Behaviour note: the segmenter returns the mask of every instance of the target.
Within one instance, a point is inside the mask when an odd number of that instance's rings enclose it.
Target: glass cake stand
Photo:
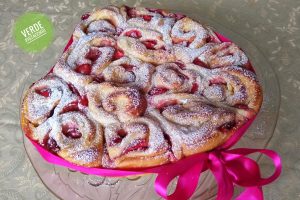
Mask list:
[[[55,166],[45,161],[35,149],[28,139],[24,136],[24,142],[25,148],[32,164],[40,178],[47,188],[55,194],[59,198],[67,200],[82,200],[86,199],[91,200],[95,199],[108,200],[138,200],[142,199],[149,200],[155,200],[162,199],[154,192],[154,185],[155,175],[150,175],[138,176],[127,178],[109,178],[84,174],[61,167]],[[256,119],[246,133],[235,147],[264,148],[268,143],[272,137],[277,120],[280,101],[280,92],[276,75],[263,55],[251,42],[237,33],[231,31],[220,25],[216,19],[213,20],[194,12],[187,14],[194,19],[198,19],[212,26],[218,31],[242,47],[250,59],[258,75],[258,78],[263,88],[264,96],[262,107]],[[217,187],[213,177],[211,173],[206,172],[201,175],[198,187],[196,191],[191,199],[215,199]],[[44,75],[47,69],[39,69],[27,79],[27,84],[23,87],[26,89],[40,77]],[[172,5],[160,6],[160,7],[176,11]],[[258,160],[260,155],[255,155],[253,158]],[[171,185],[171,190],[175,187],[175,183]],[[145,7],[152,7],[146,4]],[[157,5],[152,6],[157,8]]]

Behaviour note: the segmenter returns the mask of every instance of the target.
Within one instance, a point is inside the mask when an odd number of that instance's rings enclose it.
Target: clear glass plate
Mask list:
[[[24,136],[24,145],[31,162],[37,173],[46,187],[61,199],[70,200],[96,199],[107,200],[138,200],[143,199],[148,200],[154,200],[161,198],[155,193],[153,183],[155,179],[155,175],[149,175],[124,178],[110,178],[88,175],[72,171],[66,168],[55,166],[46,162],[35,149],[28,139]],[[235,147],[262,148],[266,146],[272,137],[277,120],[280,101],[280,93],[277,79],[275,74],[267,60],[259,50],[248,40],[239,34],[227,29],[218,22],[217,19],[211,19],[196,12],[196,7],[194,8],[191,2],[188,7],[184,6],[182,11],[191,17],[202,21],[215,28],[216,31],[221,33],[236,43],[246,52],[252,63],[255,69],[263,89],[264,95],[264,99],[262,107],[256,119],[244,136]],[[217,189],[212,173],[206,172],[201,175],[198,187],[196,191],[191,199],[215,199]],[[50,68],[36,70],[41,74],[33,73],[26,82],[27,83],[24,87],[24,91],[34,82],[45,74]],[[176,3],[171,5],[167,4],[160,7],[175,11],[179,11],[180,6]],[[147,2],[146,7],[157,6]],[[259,159],[259,155],[256,155],[252,158]],[[175,187],[175,183],[171,186],[170,190]]]

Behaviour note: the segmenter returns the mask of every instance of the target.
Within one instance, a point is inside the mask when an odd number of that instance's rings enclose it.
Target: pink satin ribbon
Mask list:
[[[165,165],[156,167],[137,170],[121,170],[97,168],[89,168],[75,165],[49,152],[34,141],[30,140],[44,159],[53,164],[62,166],[88,174],[95,175],[113,177],[121,177],[133,175],[140,175],[150,173],[156,173],[157,177],[155,183],[155,189],[158,194],[165,199],[170,200],[185,200],[190,198],[194,192],[198,184],[199,179],[202,172],[209,170],[213,173],[217,182],[218,188],[217,200],[227,200],[232,199],[235,184],[246,189],[235,199],[240,200],[246,199],[261,200],[263,199],[263,194],[261,186],[268,184],[275,180],[281,174],[281,161],[279,156],[275,151],[264,149],[255,149],[241,148],[228,150],[231,146],[235,144],[248,128],[254,119],[252,119],[244,125],[222,146],[212,151],[198,154],[188,157],[175,163]],[[272,161],[275,167],[274,173],[269,178],[262,178],[258,164],[253,160],[245,156],[253,153],[260,153],[269,157]],[[169,196],[167,192],[167,188],[170,183],[175,177],[178,177],[177,186],[174,193]]]
[[[229,150],[243,135],[254,120],[254,117],[235,132],[235,133],[226,143],[212,151],[191,156],[174,163],[151,168],[135,170],[121,170],[97,168],[89,168],[75,165],[49,152],[34,141],[30,140],[44,159],[53,164],[66,167],[78,171],[88,174],[95,175],[113,177],[121,177],[133,175],[140,175],[150,173],[154,173],[158,175],[155,181],[155,189],[158,194],[165,199],[170,200],[185,200],[190,198],[196,190],[201,173],[207,170],[212,172],[216,180],[218,187],[217,200],[228,200],[232,199],[234,192],[234,188],[236,185],[246,188],[235,200],[263,200],[262,186],[270,183],[280,176],[282,167],[279,155],[275,151],[264,149],[255,149],[241,148]],[[246,156],[253,153],[260,153],[269,157],[272,161],[275,167],[275,171],[270,177],[266,178],[261,177],[260,169],[257,162]],[[173,194],[168,195],[167,191],[167,187],[175,177],[178,177],[177,185]],[[218,33],[216,34],[222,42],[230,42],[230,40]],[[73,42],[72,36],[64,50],[65,52]]]

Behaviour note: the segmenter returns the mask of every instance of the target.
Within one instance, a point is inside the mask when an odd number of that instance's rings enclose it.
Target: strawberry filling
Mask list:
[[[81,95],[79,102],[80,104],[84,106],[88,106],[88,99],[86,95],[82,96]]]
[[[128,37],[137,38],[141,38],[142,36],[141,32],[137,30],[131,30],[127,32],[124,34],[124,35]]]
[[[209,68],[207,64],[202,61],[198,58],[195,58],[193,62],[193,64],[198,65],[205,68]]]
[[[72,93],[76,94],[76,95],[80,96],[79,92],[78,91],[75,87],[75,86],[69,83],[68,86]]]
[[[73,101],[75,102],[72,102],[67,105],[63,108],[62,113],[64,113],[74,111],[79,111],[78,105],[78,101]]]
[[[135,140],[133,144],[132,144],[127,148],[124,150],[122,154],[123,154],[123,155],[128,153],[132,151],[143,151],[147,149],[148,147],[147,141],[145,140]]]
[[[82,135],[82,134],[79,130],[77,125],[74,123],[69,123],[62,125],[62,132],[65,136],[69,138],[76,139],[80,138]]]
[[[63,108],[62,113],[64,113],[74,111],[78,111],[80,110],[79,107],[78,103],[82,105],[83,106],[87,107],[88,105],[88,100],[86,96],[82,96],[82,98],[81,96],[78,102],[77,100],[72,102],[68,104]]]
[[[54,67],[50,68],[52,69],[46,74],[48,75],[52,73],[53,73]]]
[[[49,137],[49,134],[47,134],[43,140],[43,144],[46,148],[47,149],[51,152],[55,154],[59,151],[60,151],[60,147],[59,147],[54,139]]]
[[[177,70],[175,70],[180,78],[183,80],[189,80],[189,77],[181,73]]]
[[[89,18],[90,15],[91,14],[87,13],[81,16],[81,20],[85,20]]]
[[[99,57],[102,53],[98,48],[90,48],[89,52],[87,53],[85,57],[93,62],[95,62]]]
[[[250,62],[249,60],[244,66],[245,68],[255,73],[255,71],[251,63]]]
[[[186,15],[179,13],[175,13],[175,19],[178,20],[182,19],[182,18],[186,17]]]
[[[121,64],[122,67],[127,71],[133,71],[133,67],[135,67],[133,65],[125,64]]]
[[[179,62],[175,62],[176,65],[182,69],[186,68],[185,67],[184,63]]]
[[[214,85],[227,85],[226,81],[221,77],[216,78],[212,79],[209,81],[209,86]]]
[[[121,143],[123,139],[124,138],[126,137],[128,133],[123,129],[121,129],[117,131],[117,136],[114,138],[113,139],[111,144],[109,145],[113,146],[113,145]]]
[[[122,142],[122,138],[121,137],[118,137],[114,138],[110,144],[110,146],[115,146],[113,145],[118,144]]]
[[[105,81],[104,77],[100,75],[101,76],[95,76],[93,77],[93,81],[98,82],[96,83],[101,83]]]
[[[68,42],[66,46],[65,47],[63,52],[65,52],[70,46],[73,42],[73,37],[72,35]]]
[[[124,52],[122,50],[118,49],[114,52],[113,59],[114,60],[116,60],[122,58],[124,56]]]
[[[40,89],[36,89],[35,92],[40,95],[44,97],[49,97],[51,94],[51,90],[48,88],[42,88]]]
[[[159,15],[165,16],[162,10],[161,9],[151,8],[147,8],[147,10],[151,12],[161,14]]]
[[[192,95],[193,94],[198,90],[199,86],[197,83],[193,83],[191,90]]]
[[[121,129],[117,131],[118,136],[122,138],[126,137],[128,133],[123,129]]]
[[[169,106],[176,105],[178,102],[175,100],[164,100],[166,101],[159,102],[156,106],[156,108],[160,110],[160,112],[163,112],[166,107]]]
[[[152,96],[157,95],[163,94],[164,93],[168,91],[168,89],[167,88],[159,87],[155,87],[151,89],[148,93],[148,94]]]
[[[151,21],[152,17],[153,16],[147,15],[142,15],[142,18],[146,21]]]
[[[87,75],[91,74],[91,70],[92,68],[90,64],[80,64],[82,65],[78,65],[75,69],[76,72],[79,73],[86,75]]]
[[[206,39],[206,43],[213,42],[214,42],[212,37],[210,36],[209,35]]]
[[[124,7],[126,7],[126,11],[129,18],[135,18],[137,16],[136,11],[134,8],[131,8],[127,6]]]
[[[145,46],[147,49],[155,50],[155,46],[157,43],[157,41],[153,40],[145,40],[147,41],[142,41],[142,42]]]

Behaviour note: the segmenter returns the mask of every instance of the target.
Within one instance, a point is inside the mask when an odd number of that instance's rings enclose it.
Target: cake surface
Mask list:
[[[72,36],[72,42],[59,59],[51,71],[28,89],[23,99],[21,117],[22,128],[27,136],[51,152],[74,164],[90,167],[117,168],[139,168],[155,166],[177,161],[187,156],[211,150],[223,144],[235,131],[258,113],[262,102],[262,91],[253,69],[245,53],[233,42],[222,42],[210,28],[186,16],[158,9],[138,8],[108,6],[83,15]]]

